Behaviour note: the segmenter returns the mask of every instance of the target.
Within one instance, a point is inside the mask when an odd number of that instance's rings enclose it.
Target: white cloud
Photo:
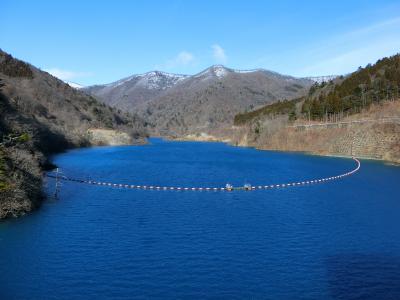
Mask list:
[[[400,17],[395,17],[397,18],[394,18],[375,23],[371,25],[366,26],[362,28],[357,29],[344,34],[341,38],[342,40],[345,38],[351,39],[355,37],[359,37],[363,35],[367,35],[367,36],[374,33],[381,33],[381,32],[391,28],[397,28],[400,24]]]
[[[63,70],[58,68],[49,68],[43,70],[58,78],[64,81],[73,80],[78,78],[87,77],[92,75],[92,73],[88,72],[76,72],[67,70]]]
[[[165,67],[169,69],[179,67],[186,66],[194,62],[195,58],[195,57],[192,53],[185,51],[181,51],[177,56],[172,59],[168,60],[165,64]]]
[[[179,64],[186,65],[190,63],[194,60],[194,58],[193,54],[190,53],[185,51],[183,51],[178,54],[179,55],[175,58],[175,62]]]
[[[333,56],[317,62],[306,67],[300,72],[304,75],[309,74],[317,75],[345,74],[356,70],[359,66],[364,66],[368,63],[374,63],[379,59],[383,57],[392,55],[396,53],[397,49],[400,49],[400,40],[388,38],[390,39],[385,39],[377,40],[369,45],[365,45],[361,47],[351,49],[351,50],[337,54]]]
[[[300,43],[291,47],[283,47],[279,51],[271,52],[266,56],[262,56],[251,64],[256,67],[262,67],[299,77],[327,75],[334,75],[346,74],[357,70],[358,66],[364,66],[386,56],[393,55],[400,52],[400,17],[380,21],[356,28],[350,28],[334,35],[326,35],[321,38],[313,40],[307,43]]]
[[[295,72],[297,76],[321,75],[332,74],[343,74],[354,71],[360,66],[364,66],[368,63],[374,63],[377,59],[398,53],[400,48],[400,32],[398,29],[400,25],[400,18],[394,18],[349,31],[341,34],[318,42],[318,44],[311,45],[306,53],[309,59],[305,58],[308,64]]]
[[[214,60],[219,63],[226,63],[227,61],[227,57],[225,51],[220,45],[216,44],[214,44],[213,46],[212,44],[213,56]]]

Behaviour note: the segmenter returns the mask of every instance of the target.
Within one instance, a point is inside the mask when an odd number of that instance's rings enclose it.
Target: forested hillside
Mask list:
[[[122,114],[107,106],[98,102],[92,97],[71,87],[47,73],[43,72],[28,64],[14,58],[10,55],[0,50],[0,197],[0,218],[19,215],[29,211],[40,204],[41,199],[42,177],[42,170],[51,167],[48,161],[49,155],[72,147],[87,146],[93,144],[93,129],[107,129],[125,133],[127,143],[139,141],[146,135],[143,122],[136,116]]]
[[[373,103],[378,103],[386,100],[397,99],[400,95],[400,55],[398,54],[391,57],[382,59],[378,61],[373,65],[368,65],[345,77],[340,78],[337,82],[331,81],[328,83],[316,84],[310,89],[309,94],[302,107],[302,112],[305,117],[309,117],[313,120],[322,120],[328,115],[337,115],[342,116],[350,114],[358,113],[363,109],[367,108]]]
[[[235,115],[235,125],[240,125],[263,116],[267,116],[288,115],[290,122],[298,119],[324,121],[337,121],[342,118],[354,114],[360,113],[363,109],[367,109],[372,104],[377,104],[389,100],[395,100],[400,98],[400,55],[399,54],[379,60],[373,65],[368,65],[346,76],[342,76],[329,82],[315,83],[310,89],[307,96],[291,100],[281,100],[273,104],[264,106],[256,110]]]
[[[272,104],[264,106],[258,109],[248,112],[237,114],[234,119],[234,125],[242,125],[257,118],[264,116],[273,115],[289,115],[289,120],[291,121],[297,119],[296,112],[296,106],[304,101],[304,97],[291,100],[280,100]]]
[[[252,111],[235,115],[236,132],[231,138],[233,143],[267,149],[306,151],[322,154],[351,155],[400,162],[400,54],[377,61],[375,65],[368,65],[347,76],[312,86],[307,96],[288,101],[284,100]]]

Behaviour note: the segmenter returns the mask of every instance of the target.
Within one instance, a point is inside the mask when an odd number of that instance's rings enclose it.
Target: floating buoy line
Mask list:
[[[246,185],[236,187],[228,183],[223,187],[188,187],[166,186],[143,185],[127,184],[107,182],[91,180],[86,180],[68,177],[61,174],[57,168],[57,172],[46,173],[47,177],[54,178],[56,179],[56,187],[59,181],[67,181],[91,185],[126,189],[147,190],[167,191],[169,190],[178,191],[236,191],[240,190],[243,191],[266,190],[270,189],[291,187],[309,185],[329,182],[334,180],[338,180],[351,175],[355,173],[359,170],[361,165],[359,160],[353,156],[352,158],[356,163],[356,167],[350,171],[342,174],[329,177],[315,179],[311,180],[295,182],[253,186],[249,184],[244,184]]]

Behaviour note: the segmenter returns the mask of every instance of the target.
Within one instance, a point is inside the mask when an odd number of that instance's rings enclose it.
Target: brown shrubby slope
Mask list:
[[[48,158],[50,154],[62,151],[69,148],[93,145],[91,129],[100,128],[128,132],[126,143],[142,141],[146,134],[144,123],[139,117],[127,114],[122,114],[107,106],[98,102],[92,97],[73,88],[45,72],[14,58],[10,55],[0,50],[0,179],[0,218],[11,216],[17,216],[31,210],[39,205],[42,197],[41,193],[42,171],[51,167]]]

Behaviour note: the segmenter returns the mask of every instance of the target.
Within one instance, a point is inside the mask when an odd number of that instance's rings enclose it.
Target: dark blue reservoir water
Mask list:
[[[199,192],[125,190],[64,182],[59,199],[46,201],[41,209],[25,217],[0,223],[0,299],[284,299],[400,299],[400,168],[373,161],[362,161],[361,170],[353,176],[324,184],[263,191]],[[151,144],[144,146],[102,147],[76,150],[56,156],[53,160],[67,176],[142,185],[201,186],[223,186],[228,182],[240,187],[247,182],[256,185],[306,180],[340,174],[354,168],[355,164],[351,159],[331,158],[233,147],[218,143],[172,142],[152,139]],[[45,187],[50,196],[55,186],[50,178]]]

